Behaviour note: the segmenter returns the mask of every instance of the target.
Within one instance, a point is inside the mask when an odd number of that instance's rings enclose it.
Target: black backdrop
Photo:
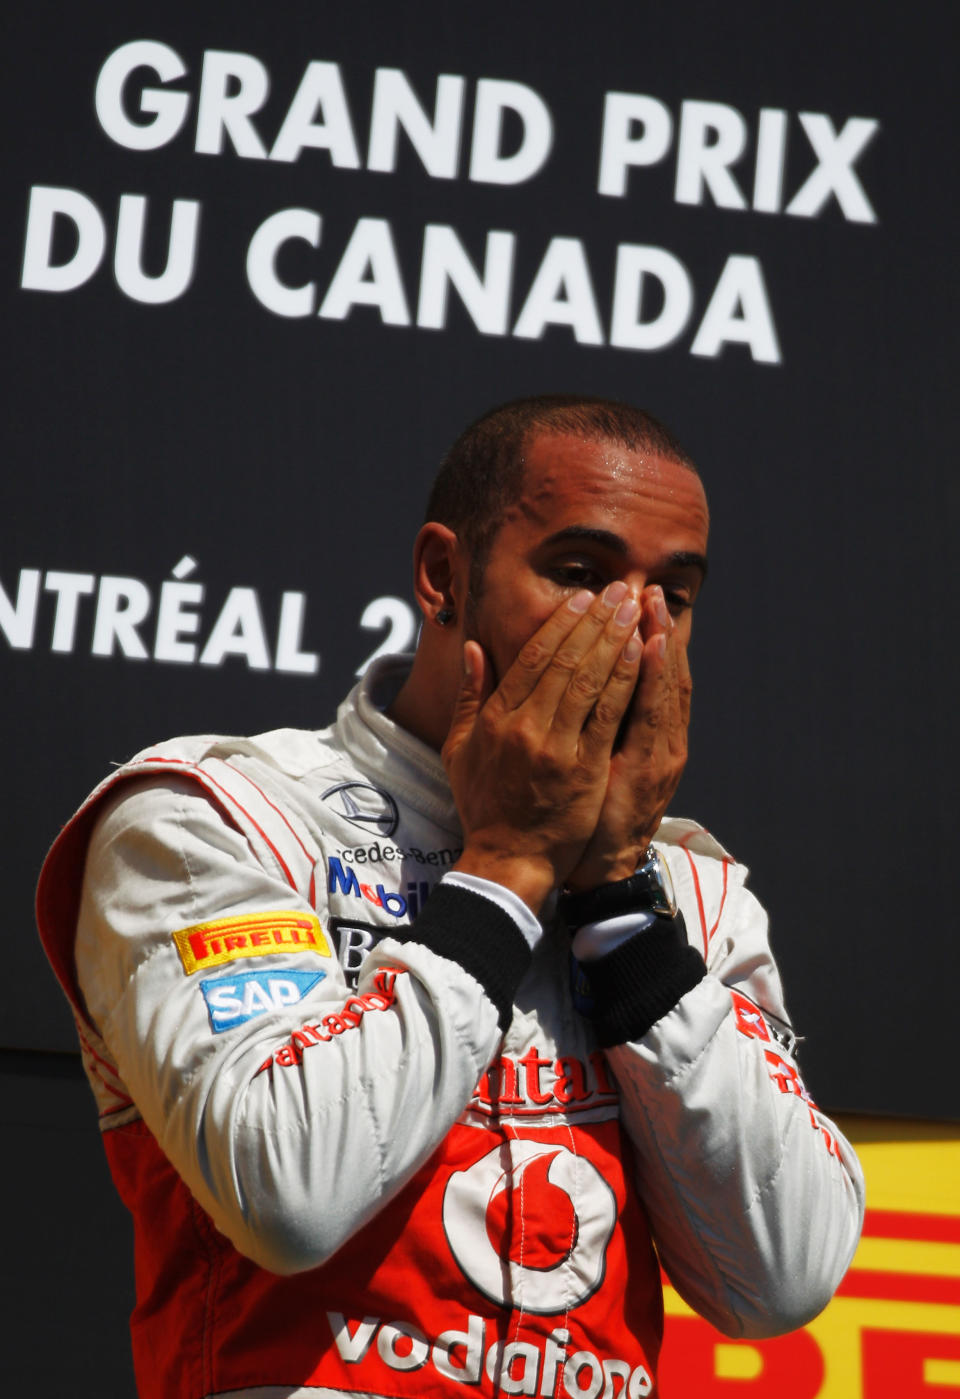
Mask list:
[[[435,464],[454,433],[491,403],[524,393],[573,388],[630,398],[666,419],[702,466],[713,509],[711,576],[695,625],[693,757],[674,809],[700,818],[755,871],[816,1096],[833,1108],[958,1118],[960,1103],[940,1065],[952,1054],[955,545],[958,494],[952,458],[955,197],[949,131],[950,7],[783,6],[615,5],[490,6],[471,15],[447,4],[199,7],[35,4],[6,15],[3,117],[8,149],[0,255],[9,398],[0,489],[0,646],[6,726],[7,984],[0,1043],[22,1053],[73,1049],[72,1028],[31,929],[34,874],[58,826],[111,763],[170,733],[321,724],[375,646],[409,631],[409,547]],[[397,94],[432,123],[440,74],[447,115],[429,159],[402,130],[390,158],[390,101]],[[172,202],[198,221],[192,279],[173,299],[167,268]],[[185,73],[166,82],[141,65],[114,97],[102,72],[109,57],[138,40]],[[486,311],[438,291],[443,252],[488,273]],[[260,261],[253,291],[245,266],[255,231],[285,209],[295,236]],[[138,260],[135,195],[148,198],[143,257]],[[293,316],[263,302],[300,287]],[[216,154],[218,82],[229,119]],[[448,134],[457,93],[463,100],[459,141]],[[118,641],[109,624],[121,604],[131,607]],[[189,94],[177,132],[170,94]],[[631,264],[665,276],[647,275],[641,302]],[[534,148],[543,125],[553,127],[548,155]],[[171,272],[190,263],[184,236]]]

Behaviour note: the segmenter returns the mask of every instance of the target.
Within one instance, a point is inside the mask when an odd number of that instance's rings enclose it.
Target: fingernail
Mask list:
[[[567,604],[570,610],[576,613],[582,614],[586,612],[592,604],[594,600],[594,594],[587,589],[582,589],[569,598]]]
[[[623,649],[622,656],[628,662],[632,662],[639,659],[643,651],[643,643],[635,632],[629,639]]]
[[[623,599],[628,590],[627,584],[621,580],[616,580],[607,586],[604,592],[603,599],[604,605],[611,608]]]
[[[635,621],[639,612],[639,606],[636,599],[632,597],[628,597],[622,601],[615,615],[615,621],[618,625],[625,626]]]
[[[653,591],[652,598],[654,612],[657,619],[661,626],[667,627],[670,620],[669,613],[667,609],[662,589],[657,588]]]

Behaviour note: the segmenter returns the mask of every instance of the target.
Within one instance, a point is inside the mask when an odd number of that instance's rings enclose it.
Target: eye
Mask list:
[[[671,613],[675,615],[692,606],[694,599],[686,588],[671,588],[664,586],[663,591],[666,604]]]
[[[562,587],[574,589],[586,588],[598,592],[605,586],[606,580],[592,564],[577,560],[572,560],[553,565],[549,571],[551,578]]]
[[[667,607],[671,614],[676,617],[693,607],[699,594],[702,581],[700,577],[674,576],[671,581],[659,580]]]

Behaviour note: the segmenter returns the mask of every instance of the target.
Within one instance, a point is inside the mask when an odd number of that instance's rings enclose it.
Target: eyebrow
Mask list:
[[[557,532],[547,538],[544,542],[545,548],[558,544],[578,542],[592,542],[622,557],[628,555],[629,549],[627,541],[615,532],[588,526],[573,525]],[[708,570],[708,561],[705,555],[694,551],[675,551],[662,562],[664,567],[692,567],[697,569],[705,580]]]

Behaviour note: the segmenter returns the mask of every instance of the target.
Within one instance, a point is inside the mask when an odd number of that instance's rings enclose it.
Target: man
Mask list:
[[[140,1394],[160,1397],[480,1394],[652,1395],[662,1323],[658,1255],[681,1295],[729,1335],[764,1336],[800,1325],[825,1305],[854,1252],[862,1210],[862,1182],[853,1152],[802,1090],[761,909],[744,888],[745,871],[697,824],[663,817],[686,760],[691,612],[706,571],[707,509],[699,476],[674,439],[645,413],[600,399],[554,397],[507,404],[467,430],[443,465],[415,549],[415,588],[425,623],[415,659],[385,661],[346,699],[329,731],[279,731],[249,740],[188,738],[149,750],[99,788],[55,845],[41,881],[38,909],[47,948],[73,1003],[115,1179],[136,1220],[138,1296],[132,1334]]]

